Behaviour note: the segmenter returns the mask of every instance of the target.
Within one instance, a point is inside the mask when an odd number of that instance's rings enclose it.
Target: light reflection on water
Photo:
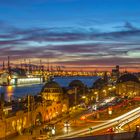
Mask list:
[[[0,86],[0,94],[3,93],[4,93],[5,100],[9,101],[11,99],[15,97],[15,98],[17,97],[21,97],[25,96],[29,94],[31,95],[35,95],[39,93],[41,90],[43,86],[43,84],[37,84],[33,85],[29,85],[15,86]]]
[[[7,95],[6,93],[7,99],[9,102],[14,93],[14,87],[10,86],[8,86],[6,87],[6,91]]]

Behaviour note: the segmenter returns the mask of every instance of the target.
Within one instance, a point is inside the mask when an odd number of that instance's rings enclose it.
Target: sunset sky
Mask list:
[[[49,62],[53,65],[65,66],[67,68],[77,67],[94,68],[99,67],[103,68],[108,67],[114,67],[115,65],[119,65],[130,70],[140,71],[140,0],[0,0],[0,61],[7,59],[8,54],[14,62],[20,63],[18,62],[25,59],[30,59],[34,63],[38,63],[41,58],[43,63]]]

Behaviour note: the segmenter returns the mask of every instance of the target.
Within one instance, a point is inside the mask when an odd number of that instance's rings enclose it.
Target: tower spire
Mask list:
[[[3,60],[3,68],[1,69],[5,70],[5,62]]]
[[[48,59],[48,66],[47,71],[51,70],[50,69],[50,67],[49,64],[50,66],[49,58]]]
[[[10,57],[8,55],[8,72],[10,73],[11,72],[10,69],[11,69],[10,66]]]

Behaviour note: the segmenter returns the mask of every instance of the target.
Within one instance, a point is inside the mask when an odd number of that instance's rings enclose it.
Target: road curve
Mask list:
[[[139,117],[140,117],[140,107],[137,108],[132,110],[120,116],[110,120],[106,120],[106,122],[99,124],[95,126],[91,127],[90,128],[92,128],[92,130],[90,130],[90,133],[95,132],[100,130],[105,129],[112,126],[116,125],[121,122],[128,120],[129,123],[129,120],[133,120]],[[89,134],[89,129],[89,127],[85,128],[74,132],[70,132],[69,134],[61,135],[53,138],[56,139],[61,139],[72,138],[80,136],[87,134]]]

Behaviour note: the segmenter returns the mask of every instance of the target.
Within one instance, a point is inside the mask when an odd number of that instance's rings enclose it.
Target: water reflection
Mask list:
[[[7,95],[6,93],[6,99],[9,101],[11,101],[11,99],[13,95],[14,91],[14,87],[12,86],[6,86],[5,89],[6,87],[6,91]]]
[[[36,94],[40,93],[41,90],[43,86],[43,84],[35,84],[33,85],[15,86],[0,86],[0,94],[4,93],[4,96],[5,100],[10,101],[12,99],[20,97],[27,96],[28,94],[32,95],[36,95]]]

